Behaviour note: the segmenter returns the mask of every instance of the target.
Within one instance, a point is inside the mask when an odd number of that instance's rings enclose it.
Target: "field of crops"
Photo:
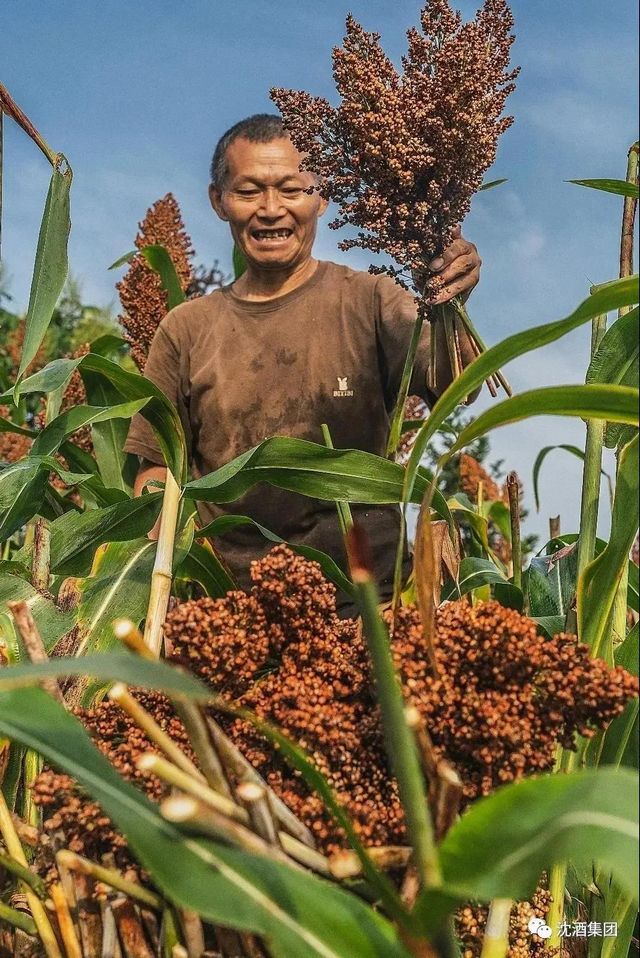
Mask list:
[[[423,37],[441,37],[434,49],[415,32],[399,87],[376,39],[348,20],[345,48],[333,56],[340,108],[298,91],[271,91],[291,136],[346,224],[368,231],[345,243],[389,254],[393,278],[417,295],[418,313],[390,423],[387,456],[335,447],[328,427],[321,442],[275,435],[194,479],[180,412],[144,372],[150,345],[166,312],[242,276],[247,262],[234,250],[235,277],[197,267],[179,206],[170,193],[150,206],[128,253],[113,264],[121,310],[116,331],[68,300],[68,246],[73,173],[65,154],[47,144],[6,87],[0,85],[0,122],[17,124],[52,165],[26,316],[0,308],[0,958],[425,958],[626,958],[638,953],[638,875],[638,279],[633,273],[639,144],[634,143],[609,178],[574,181],[598,195],[621,226],[619,274],[593,288],[568,316],[555,315],[486,349],[461,298],[434,307],[437,283],[425,279],[426,262],[448,245],[475,192],[501,185],[485,176],[508,120],[501,112],[518,73],[509,66],[508,8],[489,2],[477,33],[461,31],[445,2],[437,2],[439,17],[422,14]],[[333,506],[344,537],[346,562],[284,538],[233,507],[261,482]],[[488,465],[491,431],[541,415],[584,419],[585,445],[556,444],[540,449],[531,478]],[[548,455],[581,460],[582,496],[578,529],[550,520],[548,542],[536,541],[527,528],[523,483],[537,492]],[[503,370],[511,362],[578,331],[591,342],[590,361],[582,382],[513,392]],[[404,518],[394,554],[393,597],[381,602],[368,536],[354,516],[359,505],[399,504]],[[429,183],[411,200],[417,178],[402,117],[415,116],[429,96],[462,82],[446,65],[468,57],[475,66],[464,100],[453,97],[425,123],[419,158],[432,149]],[[429,409],[408,388],[423,324],[442,330],[454,378]],[[131,418],[139,413],[150,426],[167,468],[164,478],[134,496],[138,459],[124,449]],[[242,591],[223,557],[225,533],[249,525],[266,543]],[[613,449],[608,536],[598,538],[603,454]],[[481,387],[491,392],[492,404],[474,418],[459,407]],[[338,615],[337,596],[346,594],[360,613],[348,619]],[[223,511],[207,523],[197,510],[204,502]],[[461,336],[473,343],[473,361],[463,362]],[[373,124],[375,95],[388,104]],[[410,527],[411,570],[403,561]],[[418,508],[415,532],[405,519]],[[436,394],[435,353],[429,381]]]

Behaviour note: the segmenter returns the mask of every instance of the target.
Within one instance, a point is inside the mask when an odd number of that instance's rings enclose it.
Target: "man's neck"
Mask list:
[[[233,285],[233,290],[236,295],[244,299],[257,301],[273,299],[291,292],[307,281],[315,272],[319,262],[311,257],[303,263],[292,269],[257,271],[249,265],[246,271]]]

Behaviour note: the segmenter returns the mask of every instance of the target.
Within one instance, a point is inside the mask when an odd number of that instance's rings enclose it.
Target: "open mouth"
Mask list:
[[[293,235],[293,230],[288,228],[273,228],[271,229],[263,229],[253,230],[251,234],[254,240],[262,244],[276,244],[284,242]]]

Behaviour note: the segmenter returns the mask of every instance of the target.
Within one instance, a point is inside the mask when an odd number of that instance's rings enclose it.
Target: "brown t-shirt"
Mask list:
[[[414,298],[387,276],[376,276],[329,262],[320,262],[310,279],[290,293],[267,301],[241,300],[230,286],[176,307],[162,321],[151,346],[144,373],[176,404],[186,432],[193,478],[206,475],[267,438],[282,435],[323,443],[321,424],[327,423],[336,448],[356,448],[384,456],[389,424],[416,315]],[[228,513],[248,515],[283,538],[328,552],[344,568],[344,548],[334,503],[320,501],[261,483],[236,502],[219,506],[201,502],[199,509],[204,522]],[[399,523],[398,506],[354,506],[354,517],[365,526],[372,542],[382,596],[390,596]],[[273,546],[248,524],[230,531],[215,542],[242,587],[248,587],[248,564]],[[150,426],[140,415],[134,416],[125,449],[157,464],[164,461]],[[430,400],[426,385],[429,332],[425,323],[409,391]]]

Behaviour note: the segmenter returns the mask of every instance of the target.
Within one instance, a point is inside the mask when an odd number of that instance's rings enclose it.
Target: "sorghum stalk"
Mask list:
[[[36,926],[32,918],[23,912],[13,908],[0,901],[0,920],[7,922],[10,925],[23,931],[28,935],[35,937],[38,934]]]
[[[64,867],[71,871],[75,871],[93,878],[123,893],[137,901],[153,909],[160,910],[163,906],[163,900],[157,895],[138,883],[128,880],[118,870],[100,865],[69,850],[65,849],[57,852],[56,859]]]
[[[187,773],[170,762],[153,752],[147,752],[140,757],[136,763],[139,770],[146,774],[153,774],[169,784],[206,803],[217,811],[246,825],[250,822],[247,813],[231,799],[210,788],[203,780],[200,775],[196,777]]]
[[[35,522],[31,571],[31,579],[33,587],[39,591],[47,591],[49,586],[50,566],[50,534],[48,521],[41,516]]]
[[[494,899],[490,904],[480,958],[504,958],[509,947],[510,916],[513,903],[512,899]]]
[[[66,953],[66,958],[83,958],[82,951],[76,932],[66,896],[61,884],[56,881],[50,886],[50,894],[55,910],[59,929]]]
[[[513,574],[513,581],[516,588],[522,589],[522,552],[520,518],[520,488],[518,478],[515,472],[508,473],[506,480],[509,502]]]
[[[176,528],[181,494],[179,486],[170,469],[167,467],[159,532],[144,634],[144,642],[156,657],[160,656],[162,641],[162,632],[170,595],[172,576],[173,552]]]
[[[346,532],[353,524],[353,519],[349,503],[341,501],[336,501],[336,505],[342,533],[343,537]],[[328,425],[324,422],[321,426],[324,441],[327,448],[332,449],[334,448]]]
[[[20,886],[26,895],[34,922],[48,958],[63,958],[59,948],[50,922],[43,905],[38,896],[29,885],[21,883]],[[29,866],[20,840],[15,829],[12,817],[1,789],[0,790],[0,829],[7,851],[11,857],[25,867]]]
[[[362,616],[365,634],[372,662],[389,758],[398,784],[417,865],[424,888],[440,887],[442,880],[416,743],[406,720],[404,698],[395,670],[391,653],[388,631],[378,612],[379,599],[367,551],[368,547],[363,531],[355,525],[346,538],[351,574]]]
[[[388,458],[392,458],[395,454],[400,440],[405,406],[407,398],[416,355],[419,343],[424,320],[424,314],[422,310],[418,310],[418,314],[414,324],[411,338],[405,360],[400,384],[391,423],[386,452]],[[435,340],[435,325],[432,323],[430,331],[432,339]]]

